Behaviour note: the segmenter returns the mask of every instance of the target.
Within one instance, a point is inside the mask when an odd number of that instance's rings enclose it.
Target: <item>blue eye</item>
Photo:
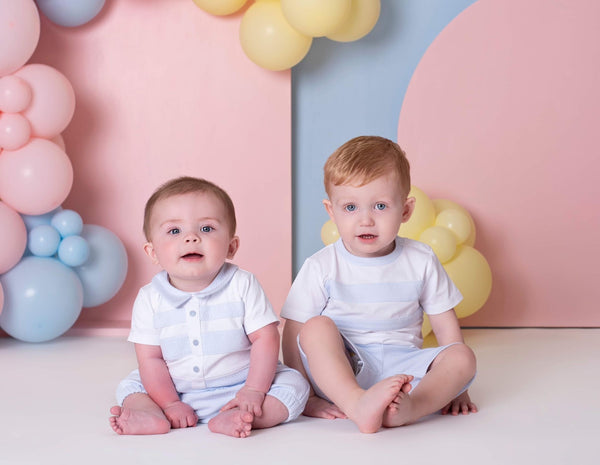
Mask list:
[[[382,203],[377,203],[375,206],[376,209],[382,211],[380,210],[384,210],[386,207],[386,205]]]
[[[202,232],[206,233],[210,232],[215,228],[213,228],[210,226],[203,226],[201,229]]]
[[[173,235],[179,234],[181,232],[179,228],[172,228],[168,230],[168,234]]]
[[[349,204],[344,207],[345,211],[349,212],[353,212],[356,211],[357,206],[353,204]]]

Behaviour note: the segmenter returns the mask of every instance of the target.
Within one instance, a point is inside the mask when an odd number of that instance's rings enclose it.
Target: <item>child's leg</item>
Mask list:
[[[442,408],[455,398],[473,377],[476,370],[476,361],[472,350],[464,344],[455,344],[440,352],[432,363],[428,372],[410,394],[401,393],[391,407],[384,415],[383,425],[387,427],[399,426],[411,423]]]
[[[384,413],[393,401],[402,393],[409,392],[411,377],[406,375],[397,375],[384,379],[367,390],[362,389],[358,384],[353,371],[347,358],[344,344],[340,334],[334,322],[327,317],[319,316],[311,319],[304,324],[300,334],[300,345],[307,358],[311,375],[321,391],[333,402],[352,420],[356,423],[361,432],[368,433],[376,432],[381,427]]]
[[[122,407],[114,406],[109,410],[113,416],[109,419],[111,426],[116,433],[126,435],[161,434],[167,433],[171,428],[170,423],[158,405],[145,393],[135,393],[126,397]]]

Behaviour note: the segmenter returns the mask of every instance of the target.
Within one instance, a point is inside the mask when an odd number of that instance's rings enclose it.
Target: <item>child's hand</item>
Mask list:
[[[262,416],[262,405],[266,396],[266,393],[244,386],[239,390],[234,398],[221,408],[221,412],[229,409],[238,408],[243,411],[247,411],[258,417]]]
[[[328,419],[334,419],[339,418],[344,419],[348,417],[335,405],[313,394],[308,400],[303,413],[305,416]]]
[[[461,412],[464,416],[471,412],[475,413],[478,411],[476,405],[471,401],[467,390],[453,400],[440,411],[444,415],[448,414],[457,415]]]
[[[198,418],[193,408],[186,404],[180,401],[170,404],[163,410],[166,416],[170,421],[172,428],[183,428],[197,426]]]

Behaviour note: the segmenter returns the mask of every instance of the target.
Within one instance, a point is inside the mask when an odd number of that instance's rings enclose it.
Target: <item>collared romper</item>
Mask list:
[[[134,304],[131,330],[128,340],[137,344],[159,345],[176,389],[182,401],[193,407],[201,422],[206,422],[219,413],[219,409],[232,399],[245,382],[249,370],[251,344],[247,335],[269,324],[279,321],[256,278],[250,273],[227,262],[211,284],[204,290],[194,293],[183,292],[170,285],[165,271],[158,273],[149,284],[141,289]],[[309,386],[300,373],[279,363],[277,367],[275,378],[268,394],[278,399],[289,409],[289,421],[301,414],[308,397]],[[116,393],[120,406],[127,395],[138,392],[146,392],[141,382],[138,369],[134,371],[120,383]]]

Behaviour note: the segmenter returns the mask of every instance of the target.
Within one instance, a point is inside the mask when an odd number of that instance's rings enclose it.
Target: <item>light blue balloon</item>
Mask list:
[[[82,25],[88,22],[96,16],[101,10],[106,0],[35,0],[38,6],[45,16],[53,22],[61,26],[70,27],[74,27]]]
[[[51,220],[51,224],[55,227],[63,238],[65,237],[82,234],[83,222],[81,216],[73,210],[62,210],[54,215]]]
[[[35,227],[28,233],[28,249],[33,255],[43,257],[49,257],[55,255],[58,249],[61,238],[59,232],[52,226],[48,224],[42,224]]]
[[[73,270],[55,259],[31,256],[23,259],[14,267],[0,277],[0,283],[4,291],[4,305],[0,317],[0,327],[14,338],[27,342],[44,342],[58,337],[68,330],[75,322],[81,313],[83,300],[83,291],[82,284]]]
[[[44,224],[49,225],[54,215],[59,212],[63,210],[60,206],[50,212],[40,215],[21,215],[28,231],[30,231],[35,227]]]
[[[125,280],[128,262],[125,248],[117,236],[109,230],[101,226],[85,224],[81,235],[88,243],[90,251],[89,259],[81,266],[74,268],[82,283],[84,291],[83,307],[93,307],[103,304],[115,296]]]
[[[90,250],[87,241],[80,236],[68,236],[61,241],[58,250],[58,258],[67,266],[75,267],[83,265],[89,259]]]

